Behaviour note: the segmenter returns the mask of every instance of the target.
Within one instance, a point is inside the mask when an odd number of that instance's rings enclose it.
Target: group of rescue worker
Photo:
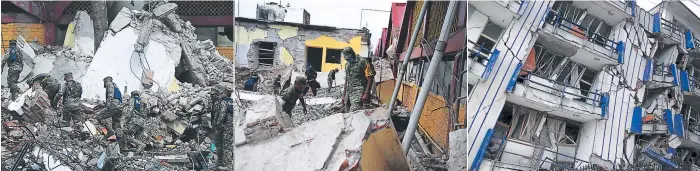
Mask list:
[[[129,101],[124,102],[120,90],[112,77],[108,76],[103,79],[106,96],[102,111],[97,112],[96,120],[109,131],[105,139],[109,139],[112,135],[116,137],[113,141],[121,147],[126,147],[126,143],[133,143],[136,147],[136,153],[142,152],[147,145],[139,139],[148,139],[143,137],[144,128],[150,127],[144,121],[151,114],[157,114],[159,110],[153,110],[156,106],[147,106],[139,91],[132,91]],[[80,128],[85,120],[81,99],[83,90],[81,84],[73,79],[73,74],[69,72],[64,74],[64,83],[62,87],[58,81],[46,73],[38,74],[25,82],[36,89],[42,88],[48,95],[52,108],[57,109],[62,118],[54,124],[58,127],[75,126]],[[210,92],[209,107],[212,113],[212,126],[215,133],[213,139],[217,146],[218,166],[216,170],[231,170],[234,166],[229,166],[229,162],[220,161],[233,161],[233,141],[234,137],[233,126],[233,101],[231,97],[234,84],[223,82],[218,85]],[[18,51],[15,40],[11,40],[9,48],[3,56],[2,67],[8,64],[8,83],[11,95],[10,99],[15,100],[18,96],[20,90],[17,85],[24,65],[22,52]]]
[[[346,82],[341,100],[344,112],[349,112],[361,109],[364,105],[369,103],[371,86],[374,83],[373,78],[376,73],[373,65],[368,59],[358,56],[351,47],[345,47],[342,52],[344,58],[347,62],[346,67]],[[317,73],[313,67],[309,66],[305,72],[306,78],[300,76],[295,78],[293,85],[286,88],[280,92],[282,108],[285,113],[292,117],[292,111],[296,105],[297,100],[301,103],[304,113],[307,113],[307,107],[304,98],[310,88],[313,95],[317,96],[317,90],[321,85],[316,81]],[[335,82],[335,76],[340,70],[334,69],[329,72],[327,79],[329,90],[332,88]],[[281,76],[278,75],[274,83],[276,93],[279,88]]]

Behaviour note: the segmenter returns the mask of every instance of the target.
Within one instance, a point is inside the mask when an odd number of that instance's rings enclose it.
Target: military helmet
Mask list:
[[[141,94],[137,91],[135,90],[131,92],[131,96],[134,97],[139,97],[140,95]]]
[[[344,54],[348,53],[355,54],[354,50],[349,46],[347,47],[345,47],[342,52]]]
[[[110,81],[111,82],[113,80],[111,76],[108,76],[104,78],[103,81]]]
[[[9,40],[9,45],[12,46],[16,45],[16,40]]]
[[[64,77],[72,77],[73,76],[72,72],[68,72],[64,74]]]
[[[299,76],[297,78],[296,76],[295,83],[295,84],[299,84],[300,85],[305,86],[307,85],[307,81],[306,78]]]

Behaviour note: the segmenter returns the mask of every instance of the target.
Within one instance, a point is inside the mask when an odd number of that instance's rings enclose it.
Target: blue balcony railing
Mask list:
[[[589,30],[573,21],[563,16],[563,14],[558,12],[549,10],[549,13],[545,20],[548,24],[560,29],[564,30],[572,34],[576,34],[581,35],[583,39],[601,46],[610,51],[616,53],[625,49],[620,47],[617,42],[610,39],[606,36],[596,33],[595,31]],[[598,52],[606,54],[607,52]]]
[[[473,59],[472,60],[472,64],[477,63],[479,63],[485,66],[485,68],[481,76],[482,79],[486,79],[488,78],[493,67],[497,59],[500,52],[499,50],[495,49],[492,51],[484,46],[485,45],[484,43],[480,44],[480,45],[470,40],[469,39],[468,43],[473,45],[472,49],[468,49],[469,53],[469,58]],[[470,69],[472,68],[467,68]]]
[[[652,33],[658,34],[664,32],[662,33],[669,34],[667,35],[671,38],[681,39],[683,32],[684,29],[680,26],[674,23],[662,18],[661,17],[660,13],[656,13],[655,15],[654,13],[653,28]]]

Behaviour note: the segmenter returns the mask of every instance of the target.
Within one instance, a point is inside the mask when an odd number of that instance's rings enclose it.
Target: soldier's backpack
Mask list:
[[[119,100],[120,103],[122,103],[122,96],[120,91],[118,87],[115,84],[114,89],[114,98]]]
[[[226,105],[226,114],[230,116],[232,115],[234,111],[233,110],[233,102],[232,98],[228,97],[221,99],[226,102],[227,102]]]
[[[139,112],[141,112],[141,101],[139,97],[134,97],[134,109]]]

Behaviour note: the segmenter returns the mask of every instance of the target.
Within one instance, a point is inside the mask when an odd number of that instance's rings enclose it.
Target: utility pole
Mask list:
[[[410,148],[411,141],[414,137],[414,133],[417,129],[418,123],[420,117],[429,92],[438,67],[443,57],[445,48],[447,44],[446,41],[449,35],[450,28],[453,23],[453,19],[455,11],[457,7],[457,3],[455,0],[451,0],[448,7],[437,44],[426,75],[425,79],[423,80],[416,104],[413,109],[410,118],[407,130],[406,130],[402,145],[404,153],[407,153]],[[406,53],[410,55],[410,51]],[[407,58],[404,60],[408,60]]]

